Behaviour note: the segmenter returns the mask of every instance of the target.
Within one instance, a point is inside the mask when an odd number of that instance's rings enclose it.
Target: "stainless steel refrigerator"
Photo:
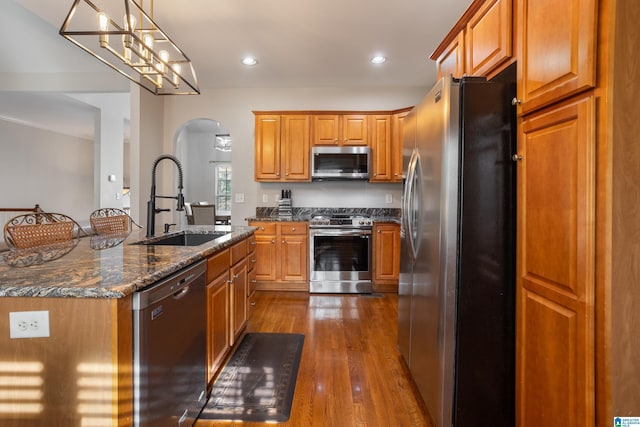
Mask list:
[[[401,267],[398,309],[398,341],[399,347],[436,427],[474,427],[485,425],[510,427],[514,425],[515,355],[515,165],[511,159],[515,151],[515,109],[510,105],[515,93],[515,70],[509,69],[492,81],[476,77],[442,78],[407,117],[403,150],[404,166]]]

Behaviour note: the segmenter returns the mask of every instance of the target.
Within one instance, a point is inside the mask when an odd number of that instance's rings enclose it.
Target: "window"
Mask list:
[[[230,163],[218,163],[215,167],[215,195],[216,215],[231,215],[231,192],[232,168]]]

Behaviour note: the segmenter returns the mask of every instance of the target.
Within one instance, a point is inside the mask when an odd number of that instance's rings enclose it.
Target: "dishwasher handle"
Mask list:
[[[200,261],[156,283],[133,294],[133,311],[140,310],[169,297],[176,299],[180,298],[188,293],[190,285],[199,280],[205,281],[206,265],[206,261]]]

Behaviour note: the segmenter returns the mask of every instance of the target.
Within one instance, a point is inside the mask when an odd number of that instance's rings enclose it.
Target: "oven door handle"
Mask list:
[[[311,229],[310,232],[310,236],[333,236],[337,237],[342,236],[369,236],[372,234],[371,230],[330,230],[332,231],[324,230],[315,230]]]

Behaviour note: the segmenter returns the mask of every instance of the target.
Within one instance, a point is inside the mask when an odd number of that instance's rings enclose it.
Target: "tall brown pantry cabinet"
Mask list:
[[[640,49],[640,0],[475,0],[433,54],[439,72],[459,73],[452,52],[466,51],[465,73],[492,77],[509,63],[517,62],[517,75],[518,148],[512,159],[517,162],[518,180],[516,375],[516,426],[521,427],[613,427],[615,417],[640,417],[640,310],[640,226]],[[513,59],[504,38],[510,36],[516,50]]]
[[[637,43],[640,39],[640,3],[633,0],[517,0],[516,38],[518,69],[518,109],[519,115],[518,164],[517,369],[517,424],[522,427],[547,426],[613,426],[613,416],[638,416],[640,412],[640,386],[637,379],[640,374],[640,341],[637,328],[639,317],[631,307],[640,301],[640,274],[638,270],[640,219],[640,166],[637,118],[640,114]],[[619,256],[632,262],[617,262]]]

